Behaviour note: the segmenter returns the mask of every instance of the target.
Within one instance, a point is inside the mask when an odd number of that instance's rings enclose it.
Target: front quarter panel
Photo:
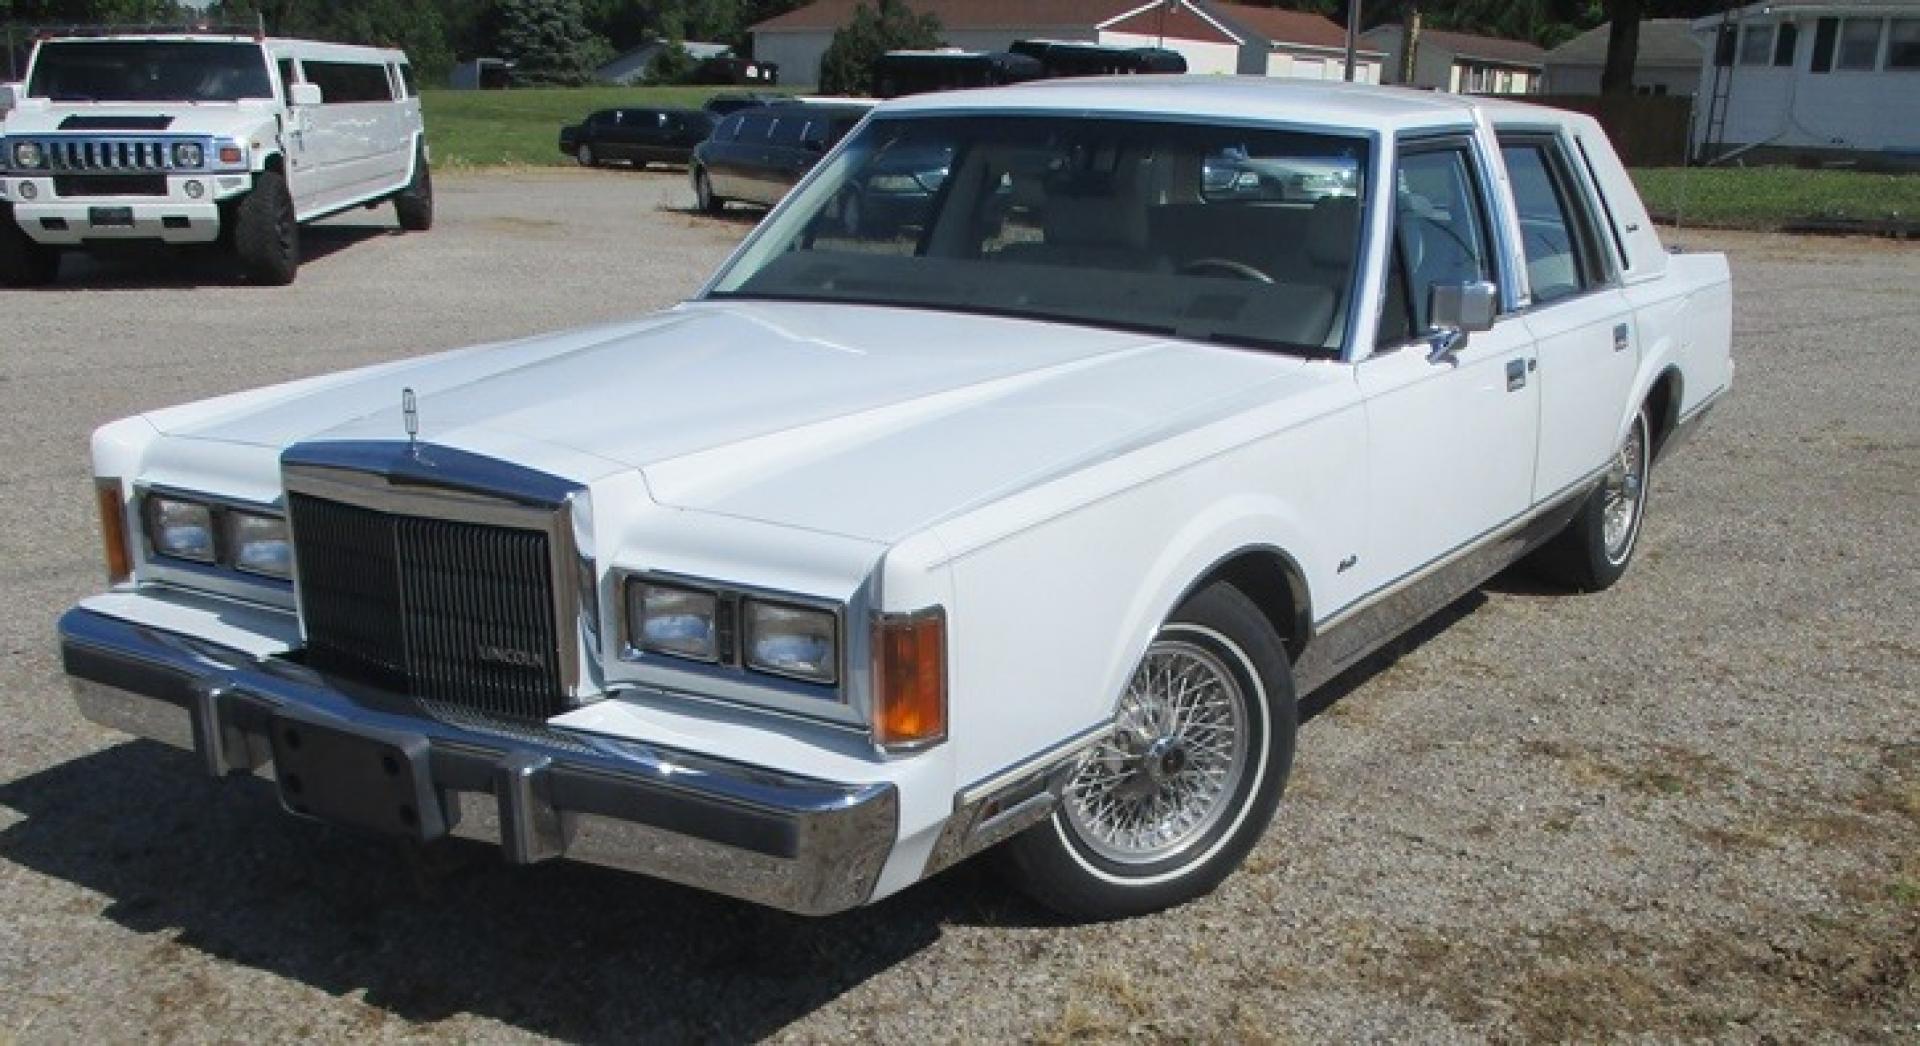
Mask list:
[[[1338,565],[1363,530],[1360,511],[1365,502],[1364,424],[1347,366],[1329,363],[1320,387],[1190,430],[944,524],[937,532],[950,553],[954,602],[949,623],[955,773],[962,784],[980,780],[1110,718],[1135,664],[1162,623],[1213,567],[1244,550],[1274,550],[1292,558],[1305,576],[1314,613],[1356,595]]]

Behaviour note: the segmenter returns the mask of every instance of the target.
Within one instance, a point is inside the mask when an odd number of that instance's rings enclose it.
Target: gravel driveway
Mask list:
[[[685,296],[748,226],[694,216],[680,173],[557,172],[442,177],[440,227],[428,235],[395,235],[389,210],[354,213],[310,231],[308,267],[284,291],[225,285],[218,265],[176,259],[69,265],[65,286],[46,292],[0,292],[0,593],[0,689],[11,709],[0,743],[0,1041],[411,1039],[1208,1039],[1304,1041],[1682,1037],[1914,1041],[1920,1037],[1920,542],[1920,250],[1891,243],[1692,233],[1669,238],[1734,254],[1738,388],[1694,443],[1658,473],[1640,558],[1624,582],[1602,596],[1570,597],[1501,578],[1314,704],[1287,802],[1247,868],[1210,898],[1162,916],[1103,926],[1059,926],[970,864],[871,909],[811,922],[620,874],[563,865],[510,870],[482,849],[455,851],[424,866],[377,842],[280,816],[266,782],[206,782],[186,755],[83,724],[68,702],[51,633],[56,614],[102,582],[84,455],[92,426],[138,410],[353,365],[639,312]]]

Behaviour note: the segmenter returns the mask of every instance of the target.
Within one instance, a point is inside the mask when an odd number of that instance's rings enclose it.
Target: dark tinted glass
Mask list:
[[[179,42],[78,41],[45,43],[39,49],[28,90],[29,96],[70,101],[227,101],[273,98],[266,56],[258,45],[237,43]]]
[[[308,82],[321,87],[323,104],[350,104],[372,102],[389,102],[393,100],[393,86],[383,65],[345,62],[330,62],[303,60],[302,65]]]

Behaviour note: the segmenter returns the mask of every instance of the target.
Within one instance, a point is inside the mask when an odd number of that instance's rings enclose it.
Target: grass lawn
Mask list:
[[[577,122],[594,109],[655,105],[697,108],[714,93],[732,88],[708,87],[597,87],[593,88],[492,91],[427,90],[422,93],[424,117],[436,166],[452,167],[569,164],[573,162],[558,151],[557,138],[560,127]]]
[[[1920,174],[1902,175],[1776,167],[1724,168],[1643,168],[1631,172],[1651,213],[1662,219],[1679,218],[1682,223],[1767,230],[1807,220],[1844,219],[1877,221],[1897,218],[1920,225]]]

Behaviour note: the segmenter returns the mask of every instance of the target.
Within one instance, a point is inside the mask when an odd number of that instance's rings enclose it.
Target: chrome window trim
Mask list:
[[[346,441],[294,445],[281,458],[283,485],[287,491],[389,514],[536,531],[547,536],[561,684],[570,707],[578,707],[604,694],[597,672],[597,654],[599,622],[597,585],[584,582],[598,577],[591,555],[591,504],[586,488],[551,475],[437,445],[397,441]],[[299,535],[288,518],[294,549],[293,589],[305,639],[305,616],[299,579]]]

